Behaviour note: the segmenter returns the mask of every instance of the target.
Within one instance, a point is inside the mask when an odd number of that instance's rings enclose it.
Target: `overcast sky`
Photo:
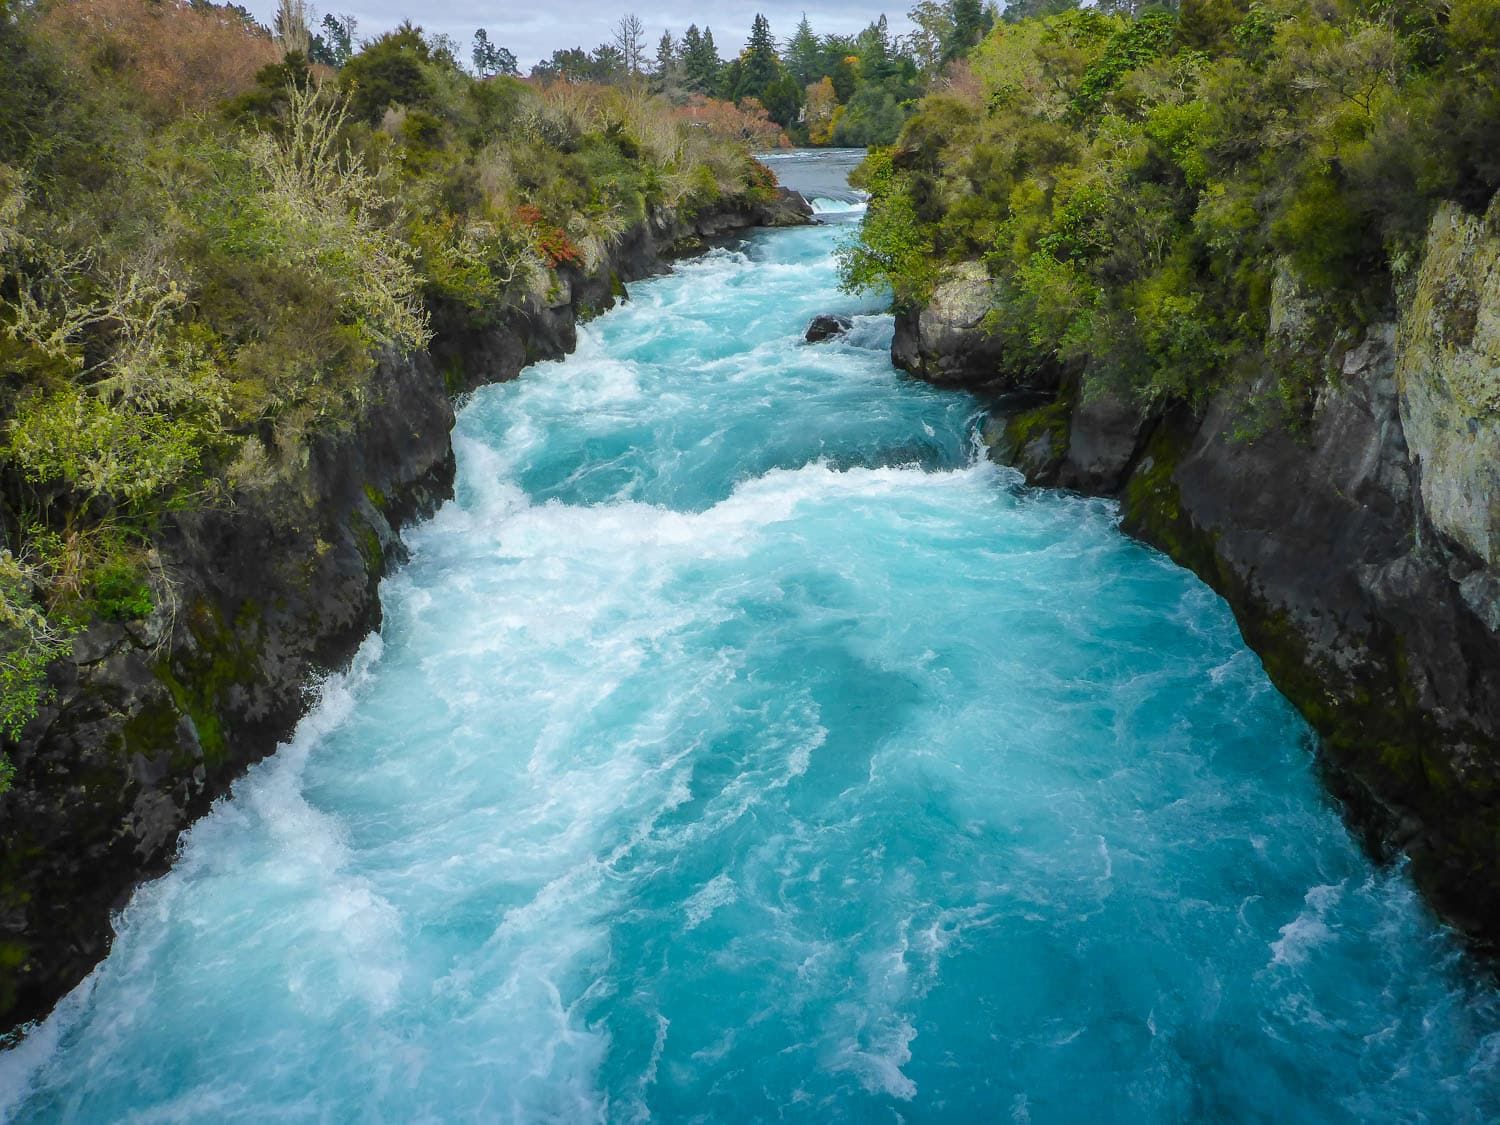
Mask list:
[[[481,0],[326,0],[316,5],[313,31],[326,11],[355,16],[359,38],[369,38],[394,27],[407,17],[430,33],[446,32],[465,48],[463,63],[476,28],[486,27],[491,41],[507,47],[517,55],[523,73],[556,49],[579,46],[587,50],[607,41],[620,14],[633,10],[647,26],[648,54],[653,54],[662,31],[670,29],[677,37],[691,22],[712,27],[721,56],[729,59],[743,46],[755,13],[765,14],[780,42],[791,36],[804,10],[818,34],[859,32],[881,13],[870,1],[837,0],[815,4],[750,2],[695,4],[682,0],[665,4],[631,7],[628,0],[537,0],[523,5],[487,3]],[[898,0],[898,6],[886,11],[893,34],[900,35],[912,30],[904,14],[915,0]],[[247,7],[269,27],[276,7],[276,0],[248,0]]]

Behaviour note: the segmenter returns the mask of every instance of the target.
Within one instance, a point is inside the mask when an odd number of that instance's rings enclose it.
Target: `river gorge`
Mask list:
[[[1309,727],[1272,685],[1221,598],[1161,554],[1121,534],[1115,502],[1032,488],[984,455],[984,402],[908,378],[890,364],[892,324],[880,301],[840,293],[833,253],[860,207],[842,185],[848,157],[792,155],[770,162],[829,222],[757,233],[631,287],[628,301],[582,328],[575,353],[467,395],[457,415],[457,496],[403,536],[411,559],[382,583],[383,626],[322,692],[292,741],[250,771],[186,836],[172,872],[136,890],[101,966],[0,1062],[0,1118],[51,1120],[676,1120],[1485,1121],[1500,1115],[1500,990],[1419,897],[1403,867],[1372,864],[1321,786]],[[852,319],[847,336],[807,345],[808,320],[831,311]]]

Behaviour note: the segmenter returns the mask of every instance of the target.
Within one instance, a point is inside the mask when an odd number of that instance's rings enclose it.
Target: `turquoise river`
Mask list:
[[[189,833],[174,871],[134,894],[110,958],[16,1048],[0,1056],[0,1119],[20,1121],[1484,1122],[1500,1119],[1500,994],[1417,897],[1404,870],[1371,865],[1320,788],[1307,727],[1270,684],[1223,603],[1191,575],[1120,533],[1111,503],[1029,490],[981,454],[981,403],[903,378],[889,363],[890,321],[876,300],[840,294],[832,252],[851,227],[833,223],[757,235],[632,287],[630,300],[585,328],[576,355],[474,393],[458,419],[458,497],[407,536],[413,558],[383,585],[385,623],[279,753],[256,767]],[[834,162],[791,156],[778,162],[829,217],[858,213]],[[801,330],[825,310],[855,314],[847,339],[804,346]]]

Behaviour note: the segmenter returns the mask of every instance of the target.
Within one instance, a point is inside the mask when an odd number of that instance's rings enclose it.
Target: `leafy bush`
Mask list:
[[[298,463],[314,433],[348,425],[373,406],[370,376],[380,355],[426,347],[434,308],[447,328],[493,323],[556,285],[558,268],[596,269],[628,229],[662,207],[687,212],[717,200],[765,200],[770,186],[743,143],[765,117],[735,108],[735,129],[719,128],[637,87],[534,86],[507,79],[476,81],[458,69],[451,52],[408,24],[367,44],[336,76],[297,53],[284,54],[241,9],[197,0],[79,0],[0,12],[0,416],[0,732],[12,738],[43,699],[45,665],[66,650],[66,632],[96,616],[124,620],[151,612],[152,596],[135,561],[168,510],[212,502]]]
[[[1459,0],[1444,6],[1373,7],[1358,0],[1281,0],[1242,7],[1231,0],[1188,0],[1176,11],[1151,7],[1134,16],[1089,8],[999,26],[969,55],[967,75],[924,99],[893,149],[870,155],[866,175],[874,196],[862,240],[841,255],[846,285],[889,288],[899,304],[918,304],[944,263],[981,258],[998,284],[991,323],[1017,364],[1070,367],[1148,399],[1196,400],[1265,346],[1273,277],[1283,268],[1321,295],[1319,315],[1349,327],[1392,312],[1392,271],[1411,263],[1437,201],[1452,197],[1477,210],[1486,206],[1500,183],[1500,0]],[[1316,365],[1277,355],[1299,384],[1321,376]],[[1288,402],[1311,398],[1292,387]]]
[[[47,665],[67,651],[69,642],[35,602],[34,595],[43,577],[31,566],[7,550],[0,550],[0,736],[14,739],[36,712],[46,695],[45,677]],[[9,770],[0,770],[8,783]]]
[[[853,288],[876,288],[889,284],[897,308],[913,308],[928,298],[939,274],[933,261],[933,241],[919,216],[908,177],[894,167],[889,152],[876,151],[865,162],[853,182],[872,191],[875,200],[858,235],[840,245],[836,254],[846,285]]]
[[[153,611],[154,603],[149,585],[144,581],[138,567],[127,559],[113,558],[97,568],[92,578],[92,600],[95,613],[106,620],[129,621],[146,617]]]
[[[178,0],[70,0],[45,6],[41,29],[50,41],[60,45],[79,66],[116,78],[120,89],[138,100],[149,118],[160,122],[190,111],[204,110],[253,88],[256,72],[278,61],[281,53],[264,29],[247,20],[241,11]]]

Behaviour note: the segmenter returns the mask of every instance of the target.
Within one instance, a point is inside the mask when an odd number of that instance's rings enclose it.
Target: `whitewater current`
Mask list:
[[[1306,725],[1270,684],[1219,598],[1160,555],[1120,535],[1111,503],[1029,490],[979,453],[980,403],[903,378],[889,365],[890,322],[876,302],[839,293],[832,253],[846,226],[760,233],[631,289],[630,301],[584,328],[576,355],[475,393],[459,413],[457,498],[407,535],[413,558],[382,586],[385,622],[288,743],[189,832],[173,872],[134,894],[108,960],[0,1063],[0,1117],[21,1121],[1485,1121],[1500,1115],[1500,999],[1418,899],[1403,869],[1371,866],[1318,786]],[[802,345],[808,318],[831,310],[855,317],[847,339]],[[834,192],[823,212],[859,205]]]

